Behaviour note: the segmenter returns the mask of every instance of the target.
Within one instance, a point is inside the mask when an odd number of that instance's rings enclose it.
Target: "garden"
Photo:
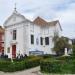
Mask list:
[[[40,62],[40,68],[42,73],[46,73],[59,74],[75,74],[75,44],[72,45],[68,43],[68,39],[64,37],[62,37],[58,39],[57,38],[59,37],[55,37],[54,40],[55,40],[55,44],[53,49],[56,51],[57,55],[56,57],[51,57],[50,59],[50,57],[45,59]],[[67,48],[68,50],[72,48],[72,53],[71,54],[67,56],[62,53],[64,53],[64,49]]]
[[[14,58],[12,63],[11,60],[12,59],[0,59],[0,71],[7,72],[14,72],[23,70],[35,67],[40,65],[40,71],[43,73],[50,73],[65,74],[75,74],[75,58],[72,54],[72,56],[63,56],[57,57],[59,56],[46,55],[42,55],[44,56],[29,56],[26,58],[21,59],[23,60],[18,59],[20,60],[15,59]]]
[[[75,74],[75,45],[69,46],[71,45],[67,43],[69,42],[64,41],[65,39],[63,41],[63,38],[59,38],[61,39],[59,40],[55,43],[55,45],[53,49],[56,50],[57,54],[58,55],[52,55],[48,54],[36,56],[27,56],[23,58],[19,59],[15,58],[17,59],[13,59],[13,63],[10,58],[9,60],[6,55],[5,58],[0,58],[0,71],[7,72],[14,72],[23,70],[31,68],[38,66],[40,66],[40,71],[43,73],[47,73],[62,74]],[[72,48],[72,54],[69,56],[65,56],[61,53],[64,51],[60,51],[64,49],[62,48],[65,48],[66,46],[69,50],[70,46]],[[56,46],[57,45],[59,46]]]
[[[38,66],[39,66],[41,58],[42,57],[31,56],[21,59],[13,59],[13,63],[11,60],[11,59],[6,58],[8,59],[4,58],[6,59],[3,58],[3,60],[1,57],[0,62],[0,71],[7,72],[12,72],[19,71],[31,68]]]
[[[63,57],[50,58],[45,59],[41,61],[40,66],[42,74],[43,73],[51,73],[64,74],[75,74],[75,57],[69,56],[61,56]]]

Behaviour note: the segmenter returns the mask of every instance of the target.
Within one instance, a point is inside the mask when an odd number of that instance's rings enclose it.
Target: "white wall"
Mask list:
[[[19,50],[22,55],[23,53],[24,49],[23,45],[24,47],[23,43],[24,45],[23,34],[24,36],[23,31],[23,26],[25,25],[22,24],[18,25],[20,24],[10,27],[6,28],[5,31],[5,53],[9,55],[10,58],[12,52],[12,44],[16,43],[16,51],[17,55],[19,52]],[[13,40],[12,38],[13,34],[12,34],[14,29],[18,30],[17,31],[16,35],[17,34],[16,40]],[[7,48],[10,47],[10,51],[11,51],[10,53],[7,53]]]
[[[53,41],[52,40],[54,36],[54,33],[55,27],[51,26],[53,27],[49,26],[45,25],[47,26],[41,26],[32,24],[30,24],[28,31],[29,29],[28,37],[29,35],[29,46],[28,51],[37,51],[35,50],[43,51],[45,55],[46,54],[54,54],[56,53],[52,51],[52,49],[54,45]],[[45,37],[49,37],[49,45],[45,45]],[[33,34],[34,36],[34,44],[31,44],[31,39],[30,35]],[[43,37],[44,38],[43,43],[43,45],[40,44],[40,37]],[[36,41],[36,40],[38,36],[39,44],[37,46]]]
[[[58,31],[59,34],[60,32],[60,28],[58,23],[56,26],[45,25],[43,26],[34,24],[27,20],[24,19],[26,18],[19,17],[22,15],[19,16],[12,16],[10,20],[5,23],[4,26],[6,27],[5,30],[5,55],[6,53],[9,57],[10,58],[11,58],[12,48],[12,44],[16,43],[16,56],[20,51],[20,54],[25,54],[29,55],[29,51],[36,51],[37,50],[45,52],[43,53],[46,54],[54,54],[56,53],[52,51],[52,49],[54,45],[53,41],[52,40],[54,36],[54,32],[57,31]],[[16,40],[12,40],[12,32],[15,28],[17,31],[17,39]],[[49,37],[49,45],[45,45],[45,37]],[[31,36],[30,38],[31,34],[35,35],[34,36],[34,43],[32,46],[31,41]],[[44,38],[43,43],[43,45],[40,44],[40,37],[43,37]],[[10,53],[7,53],[7,48],[10,47]],[[36,41],[37,37],[38,38],[38,42],[39,42],[37,46]],[[14,19],[13,21],[14,17],[16,17],[16,22]]]

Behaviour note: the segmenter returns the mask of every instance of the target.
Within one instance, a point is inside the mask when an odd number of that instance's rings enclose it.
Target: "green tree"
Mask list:
[[[73,57],[75,57],[75,45],[73,45],[72,48],[73,52],[72,53]]]
[[[54,46],[53,50],[56,51],[57,54],[59,55],[63,55],[64,51],[65,48],[70,49],[71,47],[71,43],[70,45],[68,41],[70,40],[66,37],[62,37],[58,38],[58,39],[54,41]],[[54,38],[55,38],[55,37],[54,36]]]

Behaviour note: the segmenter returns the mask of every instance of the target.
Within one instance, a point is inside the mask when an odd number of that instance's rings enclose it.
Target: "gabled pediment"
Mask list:
[[[16,11],[17,12],[13,12],[13,14],[4,22],[4,26],[8,26],[18,23],[20,23],[27,20],[24,16],[20,14]]]

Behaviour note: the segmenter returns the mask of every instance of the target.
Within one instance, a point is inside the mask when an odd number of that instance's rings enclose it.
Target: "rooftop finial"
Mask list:
[[[15,2],[15,6],[14,10],[16,11],[16,4]]]

